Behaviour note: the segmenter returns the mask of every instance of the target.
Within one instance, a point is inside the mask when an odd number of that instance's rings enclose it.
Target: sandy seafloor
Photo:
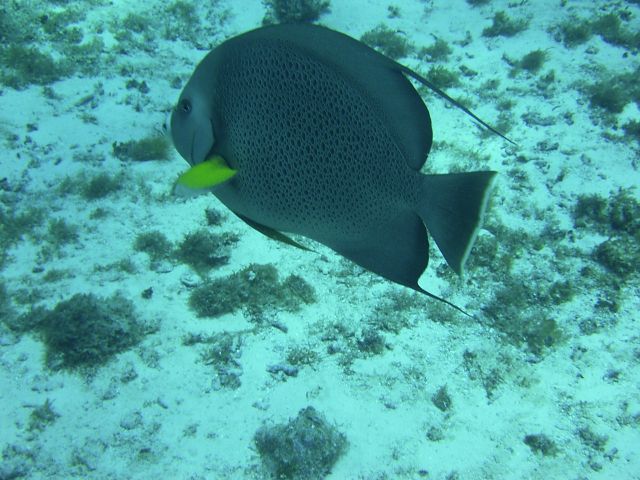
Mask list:
[[[579,83],[592,84],[605,72],[628,73],[638,68],[637,52],[605,42],[598,34],[571,49],[555,39],[551,27],[574,16],[587,20],[609,12],[626,12],[624,27],[638,32],[640,12],[637,2],[605,1],[494,1],[474,9],[464,1],[398,1],[399,17],[389,18],[389,2],[376,0],[335,1],[319,22],[357,38],[381,22],[398,31],[419,50],[439,38],[448,41],[454,52],[440,64],[456,72],[462,65],[476,72],[448,92],[469,98],[474,110],[489,123],[498,121],[497,103],[511,99],[509,135],[516,147],[493,135],[483,135],[470,118],[433,95],[424,96],[433,118],[435,143],[424,172],[489,169],[500,172],[484,231],[479,234],[479,245],[497,245],[496,250],[477,248],[461,281],[448,271],[435,248],[421,284],[475,314],[473,320],[411,292],[407,309],[393,307],[404,289],[363,271],[319,244],[314,254],[279,244],[248,228],[211,195],[185,199],[170,196],[172,183],[187,164],[172,150],[168,161],[127,162],[116,158],[111,145],[159,133],[181,88],[172,79],[186,81],[198,60],[221,40],[260,25],[266,9],[258,0],[228,1],[200,4],[201,24],[184,26],[162,16],[170,2],[16,2],[38,22],[44,13],[79,7],[87,16],[78,23],[88,40],[98,35],[105,43],[96,73],[76,73],[51,84],[48,96],[41,85],[0,86],[1,174],[4,192],[18,212],[31,206],[46,209],[44,225],[12,244],[1,275],[17,315],[37,305],[49,308],[79,292],[107,298],[117,291],[134,302],[141,319],[155,326],[141,343],[91,371],[47,369],[42,338],[35,332],[18,333],[3,324],[0,330],[0,478],[193,478],[268,478],[252,437],[262,425],[283,424],[311,405],[348,438],[348,447],[326,478],[345,479],[640,479],[640,307],[637,268],[615,283],[618,309],[598,309],[599,282],[583,278],[589,271],[606,280],[616,275],[594,260],[593,250],[612,233],[575,225],[573,214],[579,194],[597,194],[609,200],[621,189],[640,184],[638,142],[622,138],[622,125],[640,116],[633,100],[619,114],[607,114],[592,106]],[[274,263],[282,278],[295,272],[315,287],[317,300],[295,312],[266,308],[265,315],[288,329],[256,324],[243,309],[217,318],[198,318],[188,305],[189,280],[199,276],[179,261],[151,270],[147,255],[132,248],[137,234],[158,229],[174,242],[205,225],[204,209],[213,207],[224,214],[224,222],[214,230],[239,235],[228,263],[208,273],[218,278],[254,263]],[[183,344],[189,335],[244,331],[239,357],[240,388],[221,389],[214,370],[199,358],[204,346]],[[357,354],[349,365],[327,350],[326,332],[330,324],[341,323],[357,339],[378,314],[400,319],[404,328],[381,332],[386,345],[382,354]],[[525,284],[526,300],[500,317],[509,324],[553,318],[562,334],[537,348],[497,328],[484,312],[499,309],[511,286]],[[60,194],[60,184],[102,172],[121,174],[122,189],[101,199],[89,200],[76,193]],[[292,377],[267,372],[267,366],[282,363],[289,348],[302,345],[316,352],[319,358]],[[42,249],[49,219],[62,219],[77,226],[78,238],[43,258]],[[509,38],[481,36],[496,11],[531,21],[527,30]],[[513,75],[505,57],[516,59],[537,48],[548,54],[541,72]],[[118,39],[116,33],[127,13],[139,11],[159,30]],[[32,428],[32,412],[49,400],[56,417],[42,428]],[[568,281],[573,289],[569,298],[549,303],[547,292],[555,281]],[[524,442],[526,435],[543,434],[554,446],[546,455]],[[452,404],[442,412],[431,399],[445,385]],[[414,52],[401,62],[424,73],[430,66]],[[553,69],[556,78],[545,94],[535,85]],[[147,93],[126,86],[131,79],[148,84]],[[54,269],[67,273],[48,283],[42,276]],[[106,267],[127,259],[130,273]],[[90,219],[97,207],[107,212],[102,219]],[[637,257],[637,236],[628,255]],[[490,89],[485,82],[496,79],[499,86]],[[151,286],[152,299],[140,297]],[[165,29],[181,31],[174,39]]]

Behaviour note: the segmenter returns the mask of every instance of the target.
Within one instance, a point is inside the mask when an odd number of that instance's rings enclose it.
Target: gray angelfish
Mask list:
[[[215,48],[199,64],[181,94],[171,118],[171,134],[177,150],[194,168],[177,182],[183,188],[207,188],[246,223],[268,235],[295,245],[283,232],[298,234],[314,239],[370,271],[450,304],[420,287],[417,281],[428,265],[428,231],[452,269],[461,274],[479,228],[495,173],[487,171],[426,176],[420,172],[432,145],[431,119],[427,108],[407,77],[421,81],[498,135],[502,135],[416,73],[344,34],[314,25],[283,25],[260,28],[230,39]]]

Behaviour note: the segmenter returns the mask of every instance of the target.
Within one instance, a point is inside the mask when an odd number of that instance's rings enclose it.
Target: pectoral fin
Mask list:
[[[222,157],[216,155],[209,159],[194,166],[182,174],[177,180],[174,186],[174,194],[184,196],[188,196],[200,193],[226,181],[233,177],[238,172],[229,167]]]
[[[297,242],[286,235],[276,230],[261,224],[250,219],[240,214],[236,213],[237,216],[251,227],[268,237],[294,247],[307,251],[314,251],[306,247]]]

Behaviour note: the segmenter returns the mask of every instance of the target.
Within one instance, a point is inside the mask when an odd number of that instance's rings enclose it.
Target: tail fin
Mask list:
[[[475,240],[495,177],[496,172],[488,171],[435,175],[424,175],[417,213],[422,219],[428,231],[438,246],[449,266],[460,276],[463,272],[463,267]]]

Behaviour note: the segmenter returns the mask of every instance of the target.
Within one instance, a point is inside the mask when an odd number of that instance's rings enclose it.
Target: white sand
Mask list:
[[[321,245],[319,255],[280,245],[249,229],[212,196],[183,200],[169,196],[172,181],[187,166],[174,151],[170,162],[123,163],[113,157],[111,143],[144,137],[159,129],[180,91],[169,86],[175,75],[186,79],[204,53],[188,42],[159,39],[152,52],[133,51],[116,55],[113,68],[97,78],[70,78],[51,85],[59,99],[46,99],[38,85],[19,91],[4,87],[0,100],[0,133],[19,135],[17,144],[3,148],[0,166],[11,187],[20,187],[19,205],[46,207],[49,218],[61,218],[78,225],[80,238],[42,266],[70,270],[71,277],[48,285],[34,272],[41,243],[28,238],[17,244],[2,277],[10,292],[38,288],[48,308],[78,292],[108,296],[117,291],[136,302],[141,318],[159,326],[135,349],[122,353],[87,379],[76,373],[52,372],[44,366],[44,347],[36,335],[0,333],[0,443],[4,473],[22,464],[27,478],[193,478],[264,478],[252,437],[263,423],[283,423],[311,404],[348,437],[349,447],[328,478],[343,479],[427,478],[434,479],[640,479],[640,386],[638,274],[624,286],[622,308],[618,314],[593,313],[598,291],[580,290],[573,300],[550,311],[567,337],[535,361],[525,348],[510,345],[494,330],[444,309],[426,309],[444,313],[454,322],[440,323],[416,309],[399,313],[414,324],[397,334],[383,334],[390,348],[382,355],[356,359],[350,372],[338,365],[338,355],[329,355],[321,338],[323,323],[344,322],[358,333],[386,297],[403,289],[355,268]],[[506,97],[514,100],[514,126],[508,135],[519,144],[516,149],[494,135],[481,139],[471,119],[434,96],[426,97],[433,118],[435,146],[424,171],[447,172],[452,165],[500,171],[491,214],[509,227],[538,235],[548,222],[572,230],[571,210],[579,193],[609,193],[639,184],[637,145],[603,139],[607,127],[594,122],[588,101],[576,90],[575,82],[594,79],[588,68],[599,63],[614,72],[633,71],[639,60],[596,36],[583,45],[568,50],[546,31],[571,13],[590,19],[613,2],[574,2],[562,9],[558,0],[523,2],[495,0],[489,6],[472,8],[464,1],[399,1],[401,18],[387,19],[387,3],[379,0],[333,0],[332,10],[320,22],[357,38],[383,21],[419,47],[430,45],[436,36],[449,42],[454,50],[446,65],[454,71],[462,63],[478,74],[450,92],[458,97],[466,93],[475,101],[474,112],[491,123],[497,118],[496,102]],[[188,307],[189,290],[180,281],[191,269],[182,264],[163,274],[149,270],[147,256],[132,249],[136,234],[153,228],[162,231],[173,242],[204,225],[203,210],[211,206],[225,213],[224,225],[215,231],[237,233],[241,240],[232,250],[230,263],[211,273],[217,278],[256,263],[275,263],[282,277],[297,272],[315,287],[318,301],[295,314],[278,311],[269,314],[289,328],[287,333],[268,327],[243,336],[239,390],[214,389],[214,370],[198,358],[204,346],[184,346],[181,339],[188,333],[240,332],[253,327],[242,312],[213,319],[199,319]],[[478,315],[505,279],[485,281],[489,273],[471,270],[463,282],[437,276],[443,261],[435,254],[421,283]],[[574,276],[584,261],[565,258],[555,263],[557,245],[547,245],[539,252],[522,252],[511,273],[534,285],[539,280]],[[126,191],[91,203],[76,195],[59,196],[55,187],[66,177],[103,172],[125,172]],[[264,12],[259,0],[221,1],[232,13],[224,27],[210,26],[218,35],[202,39],[203,47],[259,25]],[[540,76],[555,69],[555,92],[548,100],[537,94],[535,78],[525,73],[511,79],[503,55],[516,59],[539,47],[549,54]],[[318,363],[285,380],[267,373],[265,366],[283,362],[289,345],[308,345],[322,356]],[[511,17],[530,18],[530,28],[512,38],[480,36],[495,11],[505,9]],[[87,28],[140,8],[127,1],[92,7]],[[496,368],[502,380],[489,400],[481,380],[465,366],[464,351],[473,352],[484,375]],[[30,413],[48,398],[59,417],[43,431],[28,432]],[[536,455],[523,441],[526,434],[545,433],[559,447],[557,456]],[[147,82],[151,91],[145,95],[126,89],[119,65],[131,65],[134,79]],[[578,322],[591,316],[615,324],[588,336],[580,334]],[[94,267],[130,258],[138,273],[94,272]],[[589,447],[576,432],[582,427],[609,438],[601,452]],[[446,414],[434,407],[431,396],[445,384],[454,404]],[[479,85],[496,77],[502,80],[495,100],[477,99]],[[576,232],[579,248],[587,252],[606,238],[592,232]],[[519,117],[527,112],[553,117],[554,125],[528,127]],[[510,174],[514,167],[528,176],[527,189],[519,189]],[[96,106],[75,106],[80,99],[98,90]],[[639,119],[637,106],[630,103],[619,119]],[[428,65],[412,56],[403,62],[426,73]],[[103,221],[88,218],[98,206],[110,212]],[[639,7],[626,6],[633,16],[630,24],[638,31]],[[441,430],[443,439],[434,442],[426,437],[432,426]],[[544,153],[538,143],[559,143],[559,149]],[[609,369],[621,371],[617,382],[604,378]],[[138,376],[127,384],[121,377],[133,368]],[[82,122],[81,112],[95,116],[97,124]],[[153,299],[143,300],[139,294],[153,286]],[[468,159],[471,151],[488,156],[486,161]],[[469,31],[473,41],[466,47],[458,45]],[[37,122],[38,130],[27,134],[25,124]],[[106,31],[107,46],[118,42]],[[563,114],[572,114],[573,125],[563,121]],[[530,161],[518,164],[515,155],[523,155]]]

